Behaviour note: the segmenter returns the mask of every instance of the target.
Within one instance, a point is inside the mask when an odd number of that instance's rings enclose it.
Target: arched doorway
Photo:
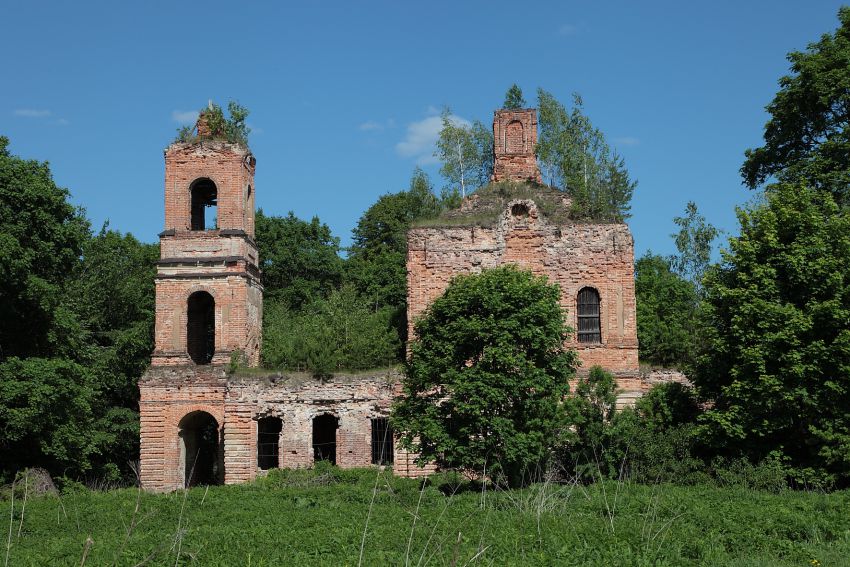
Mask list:
[[[195,364],[210,364],[215,350],[215,300],[208,292],[198,291],[189,296],[187,310],[187,350],[190,357]]]
[[[221,484],[223,475],[223,467],[221,461],[219,447],[219,427],[215,418],[210,414],[204,411],[194,411],[183,417],[179,424],[179,434],[181,442],[181,469],[184,487],[189,487],[201,485]]]
[[[328,461],[332,464],[336,464],[336,434],[338,426],[338,418],[330,414],[323,414],[313,418],[313,439],[314,461]]]

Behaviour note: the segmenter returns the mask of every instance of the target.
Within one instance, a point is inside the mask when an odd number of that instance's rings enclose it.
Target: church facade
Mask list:
[[[191,143],[176,142],[165,150],[165,230],[160,234],[161,254],[157,269],[155,347],[150,367],[139,382],[141,422],[141,484],[148,490],[165,491],[198,484],[247,482],[271,467],[309,467],[321,459],[344,467],[385,466],[402,476],[422,476],[435,469],[415,465],[415,457],[397,447],[387,420],[393,398],[401,392],[396,371],[336,375],[323,382],[305,374],[268,371],[230,372],[231,361],[259,367],[262,336],[262,280],[257,246],[254,240],[255,158],[246,147],[209,137],[202,115],[198,125],[198,140]],[[517,264],[558,283],[574,335],[570,346],[577,349],[584,369],[598,364],[615,373],[626,401],[649,387],[638,371],[632,237],[626,224],[577,223],[569,220],[569,202],[563,194],[542,186],[534,154],[537,132],[535,109],[497,110],[494,120],[494,184],[519,183],[526,187],[517,195],[472,194],[446,223],[411,229],[408,235],[408,327],[447,286],[452,277],[508,263]],[[485,207],[494,219],[488,223],[478,222]]]

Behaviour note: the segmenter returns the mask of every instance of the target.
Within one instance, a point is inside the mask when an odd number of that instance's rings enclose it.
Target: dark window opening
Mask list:
[[[282,429],[282,422],[280,418],[276,417],[265,417],[258,420],[258,431],[257,454],[258,467],[263,470],[275,468],[279,467],[279,440]]]
[[[585,288],[579,291],[577,305],[578,329],[577,337],[579,343],[601,343],[600,306],[600,301],[599,294],[594,288]]]
[[[222,473],[223,469],[219,447],[219,431],[218,424],[214,417],[205,411],[195,411],[184,416],[179,425],[179,433],[182,445],[183,479],[184,487],[189,487],[203,485],[221,484]]]
[[[206,230],[211,230],[217,228],[217,190],[216,185],[209,179],[203,178],[194,182],[191,187],[191,230],[195,231]],[[207,208],[211,209],[207,215]]]
[[[187,348],[190,358],[197,364],[209,364],[212,360],[215,348],[215,301],[208,292],[200,291],[194,293],[189,297],[188,304],[187,339]]]
[[[389,465],[393,463],[393,433],[387,418],[376,418],[371,420],[372,429],[371,438],[372,457],[371,462],[376,465]]]
[[[338,426],[338,420],[335,416],[328,414],[323,414],[313,419],[313,439],[314,461],[327,461],[332,464],[336,464],[336,434]]]
[[[528,217],[529,213],[529,209],[527,205],[522,203],[512,205],[511,212],[512,216],[517,218],[521,218]]]

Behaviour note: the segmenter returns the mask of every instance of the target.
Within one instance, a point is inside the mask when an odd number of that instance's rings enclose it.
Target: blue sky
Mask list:
[[[152,243],[163,226],[163,151],[189,113],[213,101],[236,99],[251,110],[251,146],[258,160],[256,183],[258,205],[270,214],[318,215],[346,245],[358,217],[380,194],[406,189],[414,166],[423,165],[439,191],[443,183],[431,156],[437,109],[446,104],[461,118],[489,123],[507,88],[516,81],[532,105],[541,86],[567,104],[574,90],[583,95],[586,112],[623,156],[638,187],[634,196],[632,226],[638,256],[646,250],[672,253],[673,219],[690,199],[718,227],[735,232],[734,207],[753,196],[741,184],[738,172],[745,148],[759,146],[768,104],[788,66],[785,56],[837,28],[838,1],[599,2],[493,2],[456,0],[441,2],[17,2],[4,5],[0,33],[4,40],[4,78],[0,87],[0,133],[9,137],[13,154],[49,161],[57,183],[71,190],[74,202],[85,207],[96,229],[108,218],[110,226]]]

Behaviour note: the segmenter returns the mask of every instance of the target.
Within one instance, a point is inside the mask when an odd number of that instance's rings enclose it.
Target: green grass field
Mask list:
[[[443,476],[419,490],[423,483],[371,471],[343,471],[328,468],[318,471],[277,471],[251,485],[210,487],[157,495],[127,489],[99,492],[81,490],[27,499],[25,509],[19,494],[12,511],[8,498],[0,503],[0,517],[4,517],[3,552],[8,565],[264,565],[716,565],[850,565],[850,491],[819,493],[786,491],[778,494],[736,488],[629,485],[608,482],[585,486],[541,484],[522,490],[480,492],[480,485],[453,485]]]

